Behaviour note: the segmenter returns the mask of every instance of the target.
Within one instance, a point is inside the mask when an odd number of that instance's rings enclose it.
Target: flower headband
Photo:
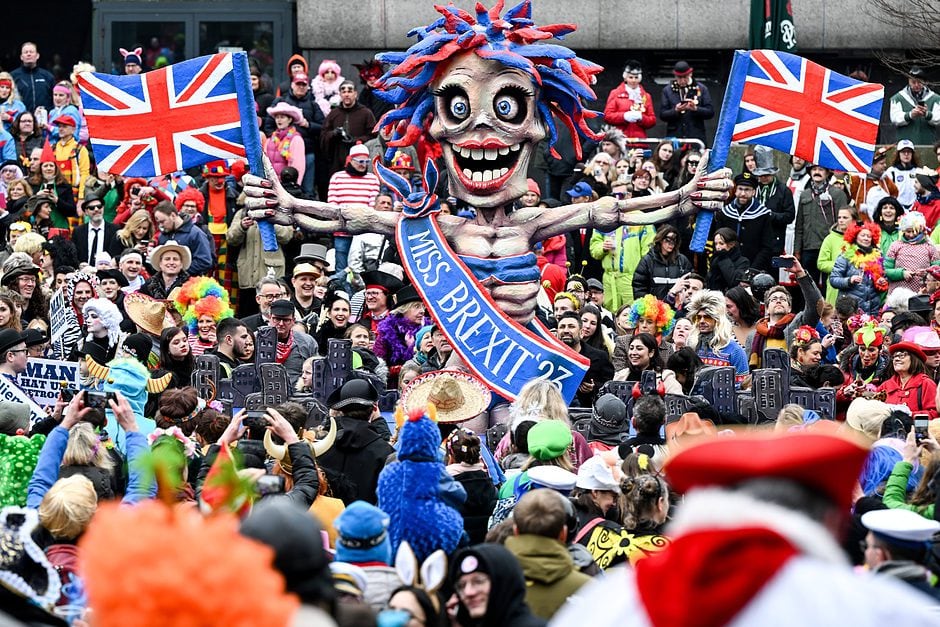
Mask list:
[[[179,427],[174,426],[167,429],[157,428],[147,436],[148,445],[152,447],[155,442],[162,437],[166,437],[174,439],[180,443],[187,458],[190,459],[194,457],[196,450],[196,446],[195,442],[186,436]]]
[[[809,326],[803,325],[798,328],[794,333],[794,339],[793,341],[795,344],[808,345],[815,341],[819,341],[820,337],[817,331]]]

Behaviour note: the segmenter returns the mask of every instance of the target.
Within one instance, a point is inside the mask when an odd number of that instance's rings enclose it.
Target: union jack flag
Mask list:
[[[869,172],[872,161],[884,96],[884,85],[858,81],[792,54],[767,50],[736,51],[724,107],[737,108],[736,115],[728,115],[723,111],[718,135],[723,124],[732,124],[731,141],[764,145],[832,169],[853,172]]]
[[[260,145],[246,53],[216,53],[138,75],[118,76],[86,72],[79,75],[78,84],[89,131],[89,140],[99,168],[104,171],[125,176],[149,177],[167,174],[221,159],[248,158],[250,163],[260,165]]]

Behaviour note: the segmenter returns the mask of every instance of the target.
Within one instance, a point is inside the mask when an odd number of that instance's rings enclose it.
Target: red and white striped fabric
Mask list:
[[[380,182],[377,176],[371,173],[367,173],[360,177],[352,176],[342,169],[331,176],[329,185],[327,202],[341,204],[366,204],[371,206],[380,190]]]

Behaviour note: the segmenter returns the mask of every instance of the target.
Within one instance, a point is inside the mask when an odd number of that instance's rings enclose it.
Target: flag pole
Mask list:
[[[251,86],[250,72],[246,52],[232,53],[233,69],[241,123],[241,131],[250,171],[257,176],[265,176],[259,132],[257,125],[257,114],[254,96]],[[273,224],[268,219],[258,220],[258,224],[264,251],[271,253],[279,249]]]
[[[750,52],[743,50],[735,50],[728,83],[723,100],[716,134],[708,161],[708,173],[713,172],[725,166],[738,114],[750,56]],[[700,209],[697,215],[692,239],[690,245],[691,251],[700,253],[704,251],[714,216],[715,211]]]

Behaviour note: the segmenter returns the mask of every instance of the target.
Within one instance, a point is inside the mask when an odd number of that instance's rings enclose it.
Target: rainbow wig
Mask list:
[[[201,316],[210,316],[216,323],[225,318],[234,316],[234,312],[229,305],[229,297],[224,288],[216,280],[206,277],[192,277],[185,282],[178,292],[174,303],[177,309],[182,315],[184,323],[191,334],[195,334],[197,330],[197,321]]]
[[[633,302],[628,315],[629,324],[634,329],[641,318],[646,318],[655,322],[657,335],[664,336],[669,334],[674,326],[675,312],[668,304],[658,299],[650,293]]]
[[[548,133],[548,144],[554,157],[561,158],[553,148],[557,134],[553,114],[569,128],[578,160],[582,157],[581,138],[599,140],[602,136],[589,129],[586,120],[600,115],[583,107],[581,99],[596,100],[591,85],[603,68],[579,57],[568,47],[546,42],[554,38],[559,40],[576,29],[574,24],[556,24],[537,26],[531,18],[531,2],[525,0],[500,16],[505,0],[499,0],[489,11],[480,3],[476,3],[476,17],[454,5],[434,7],[443,16],[427,26],[413,29],[408,35],[419,39],[405,52],[387,52],[376,55],[377,60],[394,66],[376,82],[375,94],[398,107],[382,116],[379,127],[392,131],[389,153],[396,147],[415,144],[428,127],[435,100],[429,86],[442,74],[446,62],[462,52],[472,51],[481,58],[495,61],[527,73],[538,88],[537,112]]]

